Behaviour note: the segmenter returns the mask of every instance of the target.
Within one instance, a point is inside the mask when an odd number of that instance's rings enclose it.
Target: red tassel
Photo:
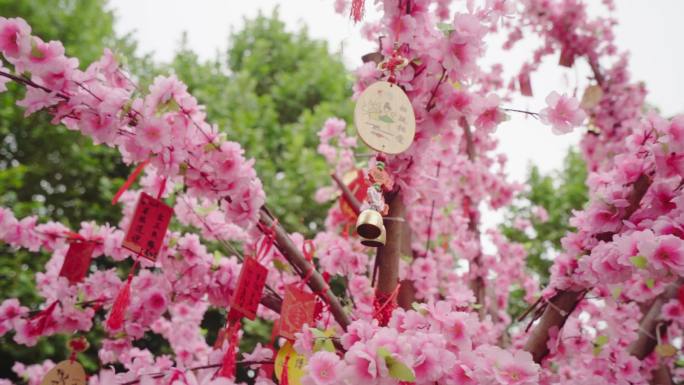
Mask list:
[[[137,266],[139,262],[137,259],[130,271],[126,282],[123,287],[119,290],[108,318],[106,322],[106,326],[108,330],[113,331],[120,329],[123,325],[126,311],[130,303],[130,297],[131,283]]]
[[[117,330],[121,328],[124,322],[125,314],[130,302],[130,293],[131,279],[128,279],[127,281],[118,293],[113,306],[111,310],[110,314],[106,322],[107,329],[111,331]]]
[[[358,22],[362,20],[364,9],[364,0],[353,0],[352,3],[351,12],[351,16],[355,22]]]
[[[288,354],[285,359],[283,365],[283,369],[281,377],[281,380],[279,385],[289,385],[288,372],[288,365],[290,357]]]
[[[225,377],[231,379],[235,378],[236,350],[238,343],[238,333],[241,327],[240,321],[236,321],[230,328],[228,334],[229,344],[223,359],[222,365],[219,371],[218,376]]]
[[[31,318],[31,322],[37,321],[35,325],[32,324],[32,333],[39,336],[43,334],[48,325],[48,321],[51,321],[51,316],[55,309],[58,301],[53,301],[47,308],[43,310],[35,316]]]
[[[130,175],[123,185],[120,188],[115,195],[112,200],[112,205],[115,205],[123,194],[134,182],[138,176],[149,162],[149,159],[139,164]]]

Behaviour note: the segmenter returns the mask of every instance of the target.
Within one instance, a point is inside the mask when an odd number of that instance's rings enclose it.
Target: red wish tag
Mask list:
[[[245,317],[253,321],[256,317],[256,311],[260,302],[265,284],[268,272],[267,268],[258,263],[254,258],[249,257],[244,260],[236,288],[231,301],[231,308],[229,314],[229,319],[234,320]]]
[[[299,288],[297,284],[291,284],[285,288],[285,295],[282,306],[280,324],[280,335],[291,340],[295,339],[294,334],[300,332],[304,324],[313,325],[313,322],[316,299],[315,295],[307,292]]]
[[[155,261],[159,252],[171,218],[174,210],[161,201],[141,191],[132,220],[122,246],[153,261]]]
[[[85,241],[85,242],[78,241],[70,243],[69,248],[65,256],[63,264],[58,276],[67,278],[70,284],[74,284],[83,280],[90,266],[92,255],[96,245],[94,242]]]

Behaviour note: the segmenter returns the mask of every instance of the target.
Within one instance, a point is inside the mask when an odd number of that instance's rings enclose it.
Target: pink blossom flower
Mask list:
[[[546,100],[548,107],[544,109],[540,112],[541,120],[546,124],[550,124],[554,133],[558,135],[571,132],[573,128],[580,125],[586,117],[586,113],[581,109],[578,101],[574,98],[561,95],[554,91],[547,96]]]
[[[15,58],[30,51],[30,38],[31,28],[23,19],[17,18],[13,18],[7,19],[3,17],[0,17],[0,52],[9,57]]]
[[[319,351],[312,355],[308,362],[307,376],[311,379],[315,385],[331,385],[338,381],[341,375],[341,360],[335,353],[326,351]]]
[[[147,119],[141,124],[136,132],[136,139],[138,144],[143,147],[148,149],[153,152],[159,152],[163,146],[166,146],[170,144],[170,131],[168,126],[161,118],[152,117]]]

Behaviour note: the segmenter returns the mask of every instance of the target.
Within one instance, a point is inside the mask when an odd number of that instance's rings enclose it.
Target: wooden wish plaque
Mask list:
[[[368,146],[377,151],[389,154],[396,154],[406,151],[414,140],[416,126],[415,115],[410,101],[407,96],[398,85],[383,81],[378,81],[364,90],[357,100],[354,113],[354,120],[358,134]]]
[[[47,372],[40,385],[86,385],[86,374],[82,366],[78,362],[70,360],[66,360],[61,362]]]

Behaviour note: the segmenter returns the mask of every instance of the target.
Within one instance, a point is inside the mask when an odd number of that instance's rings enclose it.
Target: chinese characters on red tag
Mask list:
[[[268,272],[267,268],[258,263],[254,258],[249,257],[244,260],[236,288],[231,301],[231,308],[229,314],[229,320],[235,320],[244,316],[251,320],[256,319],[256,313],[262,294],[265,284]]]
[[[285,294],[281,311],[280,328],[280,335],[291,340],[295,339],[294,334],[300,332],[304,324],[313,325],[313,322],[316,299],[315,295],[307,292],[297,287],[297,284],[291,284],[285,288]]]
[[[143,192],[141,192],[132,220],[125,238],[123,242],[123,247],[149,259],[155,261],[161,247],[170,220],[173,213],[173,209],[162,202]]]

